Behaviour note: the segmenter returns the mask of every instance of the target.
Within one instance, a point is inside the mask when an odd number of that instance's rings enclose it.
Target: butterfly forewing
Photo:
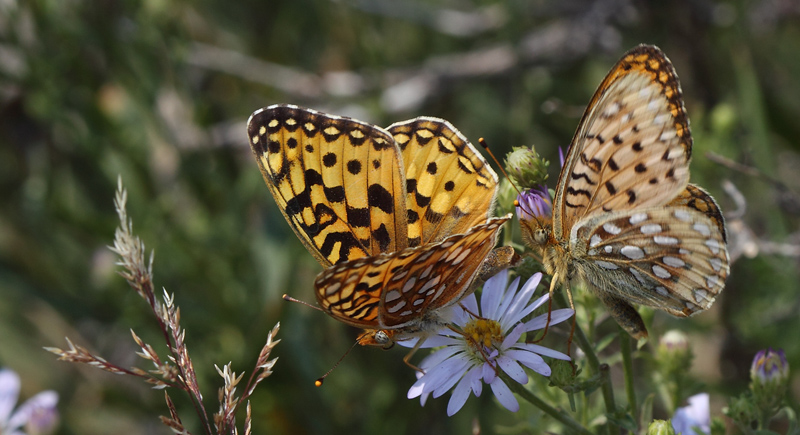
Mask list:
[[[722,289],[729,272],[729,260],[723,236],[712,219],[692,208],[677,206],[643,208],[635,210],[601,214],[582,221],[572,231],[571,244],[576,256],[586,264],[586,281],[602,291],[614,290],[628,301],[665,310],[676,316],[687,316],[709,307]]]
[[[493,218],[487,223],[473,227],[465,233],[451,236],[440,242],[339,264],[321,273],[315,283],[318,304],[330,314],[343,322],[359,327],[377,329],[395,329],[413,325],[425,318],[428,313],[455,304],[468,293],[482,263],[494,247],[502,224],[510,219],[510,215],[502,218]]]
[[[689,179],[689,163],[691,152],[691,138],[676,75],[669,60],[656,47],[640,46],[630,52],[613,68],[599,88],[587,109],[570,147],[556,190],[554,214],[554,234],[557,238],[566,237],[568,230],[581,218],[597,213],[666,204],[684,189]]]
[[[486,222],[495,199],[498,179],[496,174],[470,142],[448,122],[437,118],[421,117],[413,120],[397,123],[387,128],[401,147],[407,180],[407,202],[409,209],[409,247],[439,241],[451,234],[463,233],[473,226]]]
[[[289,105],[275,105],[256,111],[247,123],[251,146],[266,182],[281,211],[297,235],[319,262],[325,267],[351,259],[402,249],[407,246],[407,225],[406,208],[401,155],[393,138],[383,129],[348,118],[337,117]]]

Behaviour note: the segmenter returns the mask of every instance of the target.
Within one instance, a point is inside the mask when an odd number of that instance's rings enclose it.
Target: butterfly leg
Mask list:
[[[549,327],[551,321],[552,303],[552,299],[554,292],[556,286],[559,280],[559,275],[557,271],[552,277],[550,282],[548,304],[547,320],[541,337],[531,343],[537,343],[543,340],[548,333]],[[572,307],[572,302],[571,293],[570,293],[570,303]]]
[[[411,363],[410,360],[416,352],[419,349],[426,339],[427,338],[419,338],[417,342],[414,346],[409,352],[403,359],[404,363],[408,366],[416,371],[420,372],[424,374],[426,372],[420,368]]]
[[[641,317],[635,308],[622,299],[614,296],[607,292],[598,291],[596,293],[601,301],[607,308],[609,313],[621,327],[633,337],[638,340],[644,339],[648,337],[648,333]]]

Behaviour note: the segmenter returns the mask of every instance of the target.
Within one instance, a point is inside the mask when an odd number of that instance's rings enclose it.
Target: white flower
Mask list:
[[[429,394],[437,398],[453,388],[447,411],[450,417],[460,410],[472,392],[477,396],[481,395],[483,382],[488,384],[500,403],[514,413],[519,409],[519,404],[510,389],[497,375],[497,370],[501,370],[517,383],[524,384],[528,383],[528,375],[522,365],[544,376],[549,376],[551,371],[541,355],[569,361],[568,355],[532,343],[518,342],[522,334],[544,328],[547,322],[547,313],[526,322],[521,321],[548,300],[548,294],[529,304],[541,277],[541,272],[532,276],[518,293],[519,277],[507,288],[508,272],[503,270],[485,283],[481,297],[480,312],[475,294],[470,295],[454,308],[454,323],[461,329],[463,335],[447,329],[425,341],[421,347],[443,347],[426,357],[419,366],[425,373],[417,373],[418,379],[408,392],[408,398],[420,397],[423,406]],[[551,312],[551,325],[564,321],[574,314],[572,309],[561,309]],[[481,317],[476,318],[463,309],[460,305]],[[414,342],[400,343],[407,346]]]
[[[677,409],[671,421],[676,434],[682,433],[684,435],[701,435],[710,433],[710,416],[709,395],[706,393],[701,393],[688,398],[689,405],[685,407],[681,407]],[[695,431],[695,428],[699,428],[700,432]]]
[[[0,434],[9,435],[22,435],[27,434],[31,435],[48,434],[54,432],[57,424],[58,414],[56,407],[58,400],[58,394],[51,390],[40,392],[26,401],[12,413],[18,398],[20,387],[20,378],[14,371],[6,369],[0,369]],[[24,426],[25,432],[21,431]]]

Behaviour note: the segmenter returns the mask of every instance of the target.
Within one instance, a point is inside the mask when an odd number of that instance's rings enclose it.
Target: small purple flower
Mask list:
[[[453,389],[447,410],[448,416],[452,416],[462,408],[471,393],[480,396],[483,384],[487,384],[502,405],[514,413],[519,409],[519,404],[510,389],[497,375],[497,370],[502,370],[508,377],[521,384],[528,383],[528,375],[523,365],[544,376],[550,376],[551,370],[541,355],[569,361],[568,355],[531,343],[519,342],[520,337],[525,333],[544,328],[547,321],[547,313],[526,322],[522,320],[549,299],[548,294],[530,303],[542,275],[538,273],[531,277],[517,293],[520,277],[507,287],[508,273],[504,270],[488,280],[483,287],[479,309],[477,299],[473,293],[460,303],[469,311],[481,316],[476,319],[460,306],[453,309],[454,323],[461,328],[462,335],[446,329],[426,341],[422,347],[443,347],[426,357],[419,366],[425,373],[417,373],[418,379],[408,392],[408,398],[420,397],[423,406],[429,394],[438,397]],[[574,313],[570,308],[552,311],[550,324],[556,324],[569,318]]]
[[[58,395],[55,391],[49,390],[41,392],[27,400],[12,413],[18,398],[20,387],[20,378],[14,371],[6,369],[0,369],[0,434],[7,435],[36,435],[53,433],[58,423],[58,412],[56,407],[58,400]],[[19,429],[24,428],[24,432]]]
[[[516,209],[519,220],[531,220],[537,218],[550,218],[552,215],[552,199],[546,186],[542,185],[537,188],[533,188],[526,192],[522,192],[517,198],[519,205]]]
[[[681,407],[677,409],[671,421],[676,434],[682,433],[684,435],[695,435],[710,434],[710,414],[709,395],[706,393],[701,393],[688,398],[689,405],[685,407]],[[698,433],[697,429],[701,430]]]

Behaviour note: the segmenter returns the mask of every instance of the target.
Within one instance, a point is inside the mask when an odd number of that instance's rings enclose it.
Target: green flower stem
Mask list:
[[[631,338],[626,331],[619,327],[619,338],[623,363],[623,369],[627,399],[633,416],[635,421],[638,421],[639,417],[638,403],[637,403],[634,385],[634,376],[632,362],[632,355]]]
[[[605,377],[602,386],[604,400],[606,409],[610,414],[614,414],[616,410],[611,382],[608,373],[608,366],[605,364],[601,365],[594,348],[579,324],[575,321],[574,326],[574,336],[578,346],[584,352],[589,368],[590,374],[594,375],[599,373]],[[569,306],[563,291],[555,291],[554,296],[560,306]],[[609,422],[603,432],[610,434],[620,433],[616,425]],[[606,369],[605,376],[600,370],[604,365]]]
[[[599,360],[595,352],[593,347],[589,341],[580,325],[576,321],[574,331],[574,336],[577,340],[577,344],[585,354],[590,370],[591,375],[599,373]],[[564,294],[564,291],[557,291],[554,292],[554,296],[560,306],[569,307],[569,304]]]
[[[592,435],[594,434],[575,420],[564,410],[555,408],[549,405],[533,393],[517,382],[509,378],[504,373],[500,376],[506,384],[510,386],[511,390],[527,401],[555,419],[576,433],[584,435]]]
[[[604,363],[599,366],[600,373],[602,379],[601,388],[603,395],[606,408],[606,412],[608,415],[612,415],[616,414],[616,408],[612,383],[610,377],[610,369],[609,365]],[[611,434],[619,434],[619,427],[609,420],[607,423],[608,432]]]

